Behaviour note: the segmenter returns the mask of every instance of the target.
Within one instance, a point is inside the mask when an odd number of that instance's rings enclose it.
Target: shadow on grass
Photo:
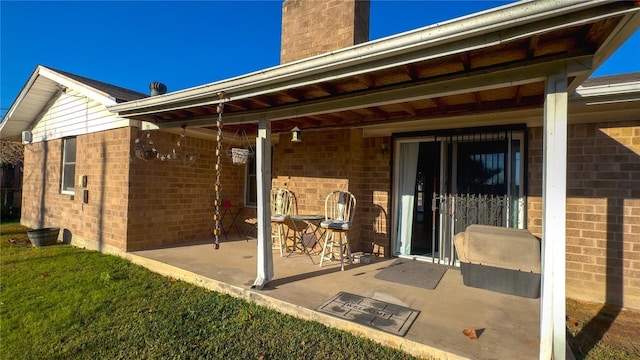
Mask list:
[[[604,305],[598,312],[575,336],[568,332],[567,335],[568,343],[574,353],[576,360],[581,360],[586,358],[589,354],[598,344],[603,338],[620,313],[622,308],[610,305]],[[569,326],[575,326],[578,324],[566,324]]]

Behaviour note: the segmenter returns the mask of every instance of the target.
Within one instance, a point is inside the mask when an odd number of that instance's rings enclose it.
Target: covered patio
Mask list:
[[[387,298],[422,311],[405,338],[399,340],[379,333],[375,337],[406,349],[416,346],[416,354],[427,354],[427,347],[436,357],[501,358],[565,358],[566,207],[568,99],[575,89],[636,30],[640,15],[637,3],[592,1],[576,3],[525,1],[394,36],[282,65],[254,73],[178,92],[110,106],[120,116],[142,121],[152,128],[169,129],[185,126],[197,129],[203,138],[214,136],[217,109],[224,104],[224,123],[226,131],[241,130],[256,134],[256,151],[258,244],[241,241],[222,245],[220,252],[201,251],[197,246],[135,252],[135,259],[166,269],[168,275],[180,274],[259,302],[275,304],[280,310],[369,334],[376,333],[320,315],[312,310],[339,291],[350,290],[372,298]],[[397,134],[473,127],[524,124],[528,127],[542,127],[543,139],[541,177],[532,180],[541,183],[542,300],[527,300],[464,287],[458,270],[449,270],[436,290],[427,292],[390,283],[386,284],[372,277],[382,263],[353,267],[342,273],[333,268],[319,269],[306,259],[281,259],[271,253],[268,195],[272,185],[272,140],[298,126],[305,134],[345,130],[344,143],[351,145],[342,151],[351,162],[317,164],[323,171],[340,167],[344,175],[340,178],[324,173],[313,175],[328,181],[347,181],[350,188],[373,199],[365,171],[351,165],[364,163],[371,158],[367,152],[353,153],[371,138],[393,142]],[[398,195],[385,186],[384,208],[390,219],[390,245],[398,243]],[[460,333],[466,326],[487,329],[477,341],[470,341]],[[395,181],[385,167],[385,185]],[[260,291],[248,290],[253,283]],[[373,213],[369,207],[360,213]],[[235,247],[246,247],[226,253]]]
[[[213,251],[211,238],[183,246],[134,252],[125,254],[132,262],[142,265],[155,272],[270,307],[278,311],[347,331],[405,351],[416,356],[443,359],[538,359],[539,341],[540,300],[504,294],[465,286],[458,268],[448,268],[435,290],[430,290],[379,279],[374,276],[396,260],[378,258],[368,264],[347,265],[341,272],[339,262],[328,263],[320,267],[303,254],[281,257],[275,249],[273,253],[274,268],[278,276],[260,290],[252,289],[257,263],[256,251],[257,240],[231,237],[229,241],[221,242],[219,250]],[[390,334],[319,312],[315,309],[339,292],[346,292],[419,310],[419,314],[404,337]],[[463,329],[475,328],[479,336],[474,341],[463,334]]]

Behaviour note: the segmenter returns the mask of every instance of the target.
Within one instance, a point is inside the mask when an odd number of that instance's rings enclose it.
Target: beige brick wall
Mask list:
[[[570,125],[568,129],[568,149],[566,269],[567,297],[626,306],[630,308],[640,308],[640,120],[625,122]],[[529,182],[528,221],[530,230],[540,237],[542,212],[541,193],[542,165],[542,128],[529,129]]]
[[[82,198],[83,189],[76,179],[75,195],[60,194],[62,139],[28,145],[25,150],[25,163],[24,190],[27,195],[23,197],[22,223],[33,228],[53,226],[61,228],[61,236],[75,245],[104,251],[124,250],[126,245],[129,154],[129,130],[125,128],[90,134],[77,137],[76,178],[80,175],[87,175],[88,203],[84,204]]]
[[[282,11],[281,64],[344,48],[360,43],[368,41],[369,35],[369,0],[358,1],[354,0],[284,0]]]
[[[30,196],[24,196],[21,223],[32,228],[55,226],[60,227],[74,245],[105,251],[132,251],[172,245],[203,239],[213,241],[214,187],[215,175],[214,168],[215,142],[190,138],[189,143],[199,158],[192,167],[185,168],[157,160],[145,162],[129,153],[138,134],[137,128],[122,128],[77,137],[77,154],[76,175],[87,175],[88,204],[82,204],[82,188],[77,183],[75,196],[60,194],[62,140],[31,144],[26,147],[25,156],[24,191]],[[245,171],[243,166],[234,166],[228,158],[223,156],[222,199],[230,199],[234,205],[243,205]],[[153,139],[159,149],[170,151],[177,139],[177,135],[161,133],[152,133]],[[229,228],[231,217],[226,217],[223,223]]]
[[[131,162],[127,251],[132,251],[187,243],[197,240],[213,241],[215,185],[215,141],[189,138],[189,147],[197,157],[195,164],[189,167],[182,167],[171,162],[155,160],[146,162],[135,158]],[[243,166],[234,166],[228,157],[223,156],[223,162],[221,184],[221,200],[229,199],[236,206],[243,204],[245,171]],[[177,135],[151,132],[153,139],[158,148],[170,152],[178,139]],[[224,224],[230,225],[231,217],[226,217]]]
[[[382,139],[363,139],[361,129],[351,130],[313,131],[302,133],[302,143],[291,143],[288,133],[281,135],[280,141],[274,148],[273,186],[289,188],[296,195],[299,214],[324,214],[324,202],[327,195],[334,190],[347,190],[352,192],[358,200],[354,222],[356,227],[350,232],[349,239],[353,251],[370,251],[375,238],[381,243],[388,243],[386,210],[388,207],[390,182],[389,153],[382,154]]]

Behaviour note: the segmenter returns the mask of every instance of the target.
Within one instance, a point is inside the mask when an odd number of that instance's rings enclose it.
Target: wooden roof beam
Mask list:
[[[515,103],[516,105],[520,105],[522,100],[522,96],[521,89],[522,86],[518,85],[517,87],[516,85]]]
[[[280,92],[280,94],[282,94],[295,100],[296,101],[300,101],[305,99],[305,97],[302,91],[295,89],[288,89],[288,90]]]
[[[245,111],[249,109],[249,108],[246,104],[246,100],[241,100],[239,101],[235,101],[229,102],[224,104],[225,108],[234,109],[232,110],[239,111]]]
[[[269,99],[266,99],[270,101],[263,101],[262,99],[258,98],[252,98],[251,101],[252,102],[264,107],[272,107],[274,104],[274,102]]]
[[[312,86],[319,89],[323,91],[329,95],[336,95],[340,93],[340,92],[336,87],[331,84],[327,83],[316,83],[318,84],[313,84]]]
[[[416,112],[415,108],[408,103],[404,102],[406,103],[401,103],[399,104],[402,109],[407,113],[412,116],[416,116]]]
[[[513,64],[468,72],[463,77],[459,74],[416,82],[410,86],[404,85],[390,86],[357,94],[345,94],[329,99],[319,99],[307,101],[303,104],[287,105],[272,109],[259,110],[237,114],[227,114],[225,118],[227,123],[255,122],[264,117],[272,121],[286,118],[306,116],[347,110],[356,108],[380,106],[392,104],[402,101],[414,101],[466,93],[474,91],[482,91],[540,81],[549,73],[560,66],[565,67],[570,75],[574,76],[583,72],[589,73],[592,68],[592,57],[588,55],[571,58],[536,59],[524,64]],[[188,126],[200,126],[204,122],[209,122],[208,118],[190,120]]]
[[[372,76],[368,75],[361,75],[356,77],[356,80],[360,83],[364,85],[368,88],[372,88],[375,87],[376,83],[375,79]]]
[[[409,64],[403,66],[407,75],[411,80],[415,80],[419,79],[419,76],[415,66],[413,66]]]
[[[531,37],[529,41],[528,49],[527,54],[527,58],[530,59],[534,57],[535,55],[535,51],[537,48],[539,40],[539,35],[537,34]]]
[[[386,112],[377,107],[368,107],[367,110],[371,112],[375,115],[379,117],[384,119],[388,118],[389,114]]]
[[[473,92],[474,100],[475,100],[475,104],[477,109],[480,110],[482,109],[482,99],[479,92],[475,91],[477,92]]]
[[[463,65],[465,71],[466,70],[470,70],[471,67],[469,54],[466,52],[464,52],[460,54],[460,59]]]
[[[431,99],[438,109],[445,113],[447,112],[447,107],[441,99],[442,98],[436,97]]]

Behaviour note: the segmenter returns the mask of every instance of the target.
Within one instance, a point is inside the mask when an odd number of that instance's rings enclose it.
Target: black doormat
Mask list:
[[[421,311],[390,303],[344,292],[340,292],[323,304],[318,307],[317,310],[337,317],[392,334],[400,336],[405,336],[407,332]]]
[[[433,263],[414,260],[402,259],[397,259],[395,262],[379,271],[375,276],[375,278],[383,280],[432,290],[436,288],[447,269],[447,267],[443,265]]]

